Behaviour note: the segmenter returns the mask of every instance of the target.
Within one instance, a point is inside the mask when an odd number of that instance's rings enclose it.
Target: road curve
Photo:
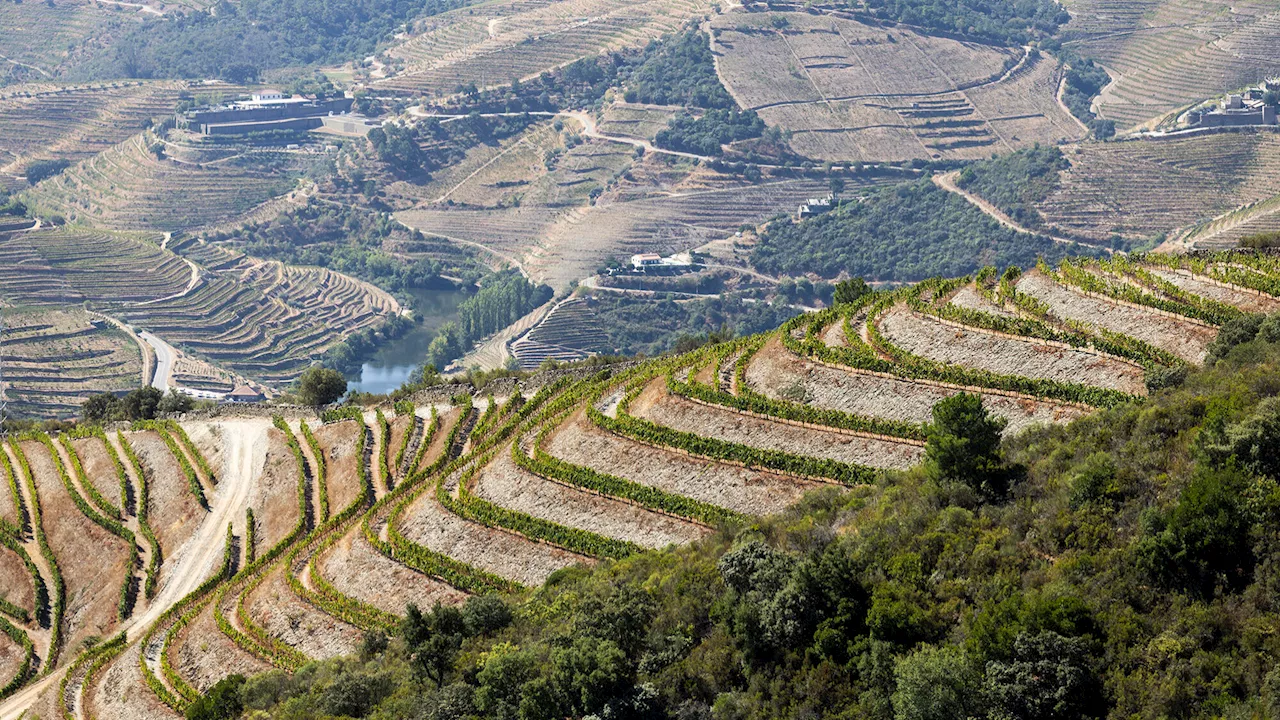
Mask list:
[[[151,385],[163,393],[167,393],[172,385],[171,380],[174,363],[178,352],[165,341],[151,333],[146,331],[140,331],[139,336],[155,351],[156,361],[156,367],[152,378]]]

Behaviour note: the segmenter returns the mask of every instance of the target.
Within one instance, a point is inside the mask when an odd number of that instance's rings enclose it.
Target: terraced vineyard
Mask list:
[[[7,76],[31,83],[41,83],[49,80],[87,54],[99,50],[139,19],[129,13],[115,12],[115,8],[94,3],[76,1],[51,6],[46,3],[5,3],[0,6],[0,55],[14,64],[0,60],[0,87]]]
[[[406,62],[405,72],[373,81],[372,87],[383,92],[432,96],[451,95],[458,86],[473,83],[482,88],[510,83],[514,79],[526,79],[579,58],[597,55],[600,51],[631,47],[641,47],[660,35],[676,30],[688,20],[708,12],[711,4],[697,0],[651,0],[621,6],[599,0],[570,0],[554,3],[515,0],[486,5],[484,20],[468,9],[457,10],[423,21],[421,31],[388,52],[392,57]]]
[[[676,183],[659,186],[621,183],[591,206],[573,208],[559,213],[543,208],[512,208],[496,210],[450,209],[415,209],[397,213],[397,219],[426,233],[473,242],[509,258],[521,258],[527,270],[539,280],[560,288],[591,274],[608,258],[624,258],[640,252],[674,253],[730,236],[744,224],[757,224],[777,214],[791,212],[807,198],[826,194],[826,185],[812,179],[779,179],[752,185],[705,170],[693,174],[681,173]],[[869,186],[884,180],[868,179]]]
[[[121,319],[159,335],[175,346],[226,369],[270,383],[289,383],[329,346],[400,311],[399,304],[386,292],[342,274],[325,269],[287,266],[200,244],[190,239],[174,248],[181,252],[207,248],[200,259],[216,264],[189,292],[143,304],[124,306],[113,313]]]
[[[1070,47],[1085,56],[1100,60],[1115,81],[1099,97],[1096,106],[1101,117],[1115,120],[1121,130],[1160,118],[1181,107],[1280,72],[1280,61],[1271,50],[1280,20],[1274,4],[1261,1],[1238,3],[1215,0],[1144,0],[1137,2],[1114,0],[1070,0],[1064,3],[1073,18],[1064,30]]]
[[[1089,143],[1064,151],[1072,166],[1062,174],[1060,185],[1038,206],[1048,223],[1068,235],[1103,242],[1113,233],[1131,239],[1151,238],[1180,228],[1190,231],[1242,206],[1268,201],[1280,193],[1280,137],[1270,133],[1250,134],[1233,133],[1192,138],[1177,138],[1110,143]],[[1265,228],[1265,211],[1254,227]],[[1250,227],[1246,221],[1236,235]]]
[[[1220,325],[1244,313],[1280,309],[1280,265],[1273,256],[1236,253],[1084,261],[928,282],[795,318],[777,331],[572,379],[534,375],[518,395],[441,405],[348,408],[310,417],[153,424],[114,436],[88,430],[68,439],[34,436],[13,442],[3,456],[15,477],[0,509],[9,549],[0,573],[33,578],[34,590],[11,593],[18,648],[26,636],[43,666],[64,666],[68,680],[19,697],[45,715],[64,706],[105,718],[176,717],[201,693],[230,672],[295,671],[308,661],[353,652],[365,629],[393,630],[406,603],[458,605],[474,594],[522,592],[569,565],[591,565],[705,537],[716,527],[784,509],[812,489],[857,486],[920,461],[932,404],[962,391],[976,393],[1013,431],[1039,423],[1062,423],[1147,393],[1147,380],[1205,357]],[[94,535],[121,555],[91,569],[76,560],[75,547]],[[75,639],[90,631],[105,636],[131,626],[126,638],[81,655]],[[144,590],[131,596],[131,615],[115,607],[132,582]],[[91,583],[98,594],[76,593]]]
[[[30,203],[39,211],[99,227],[126,230],[180,231],[218,224],[246,214],[264,202],[288,192],[310,158],[289,153],[239,148],[221,151],[211,158],[205,152],[199,161],[186,160],[182,146],[161,160],[151,149],[161,140],[148,130],[69,168],[63,173],[40,184],[29,193]],[[183,188],[183,192],[154,192],[157,187]]]
[[[1055,60],[1036,52],[1001,49],[919,34],[899,27],[889,31],[850,20],[800,13],[760,15],[722,14],[711,23],[721,79],[742,107],[755,109],[768,123],[793,132],[791,143],[797,153],[820,160],[841,161],[933,159],[974,159],[1039,143],[1056,144],[1082,138],[1087,132],[1055,99],[1062,74]],[[773,27],[774,16],[787,22],[782,28]]]
[[[261,260],[187,237],[169,243],[156,234],[102,231],[76,226],[0,233],[0,300],[27,310],[14,314],[6,340],[6,372],[15,414],[39,417],[75,415],[81,402],[92,393],[132,389],[151,382],[156,363],[136,330],[149,331],[176,348],[170,379],[192,389],[226,393],[249,377],[269,384],[290,382],[329,347],[400,312],[400,305],[391,295],[367,283],[324,268],[291,266]]]
[[[5,308],[4,377],[11,414],[27,416],[75,416],[85,398],[96,393],[127,390],[137,387],[143,380],[144,358],[137,341],[111,325],[103,317],[72,309],[27,309],[20,311]]]
[[[8,153],[4,172],[19,172],[28,161],[36,159],[59,159],[77,162],[109,149],[133,136],[145,122],[172,114],[185,84],[174,82],[135,82],[63,87],[44,90],[20,86],[0,89],[0,157]]]

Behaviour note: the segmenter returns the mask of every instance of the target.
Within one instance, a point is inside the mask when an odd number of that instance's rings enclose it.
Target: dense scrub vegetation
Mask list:
[[[879,190],[862,202],[848,203],[829,213],[800,222],[782,218],[769,225],[751,256],[752,265],[765,272],[795,275],[811,272],[830,279],[842,272],[880,281],[914,281],[937,275],[954,277],[974,272],[985,264],[1030,266],[1041,256],[1050,262],[1069,254],[1095,254],[1091,249],[1058,244],[1043,236],[1019,233],[999,224],[961,197],[937,187],[928,178]]]
[[[848,3],[858,9],[864,9],[877,18],[904,23],[943,33],[977,38],[1005,44],[1023,44],[1034,38],[1052,35],[1071,18],[1061,5],[1051,0],[863,0]]]
[[[625,355],[643,354],[651,356],[675,349],[683,350],[690,349],[711,336],[722,339],[768,331],[801,312],[782,302],[744,302],[742,298],[730,294],[722,297],[678,303],[671,299],[649,300],[624,296],[598,298],[595,307],[604,344],[613,351]]]
[[[655,138],[655,144],[663,148],[709,156],[717,156],[723,153],[722,145],[737,141],[760,137],[765,131],[765,124],[754,111],[749,110],[740,112],[734,109],[714,109],[697,118],[687,113],[673,118],[665,129],[658,132]]]
[[[1058,185],[1060,172],[1068,168],[1069,163],[1057,147],[1036,145],[1032,148],[1020,150],[1011,154],[966,166],[955,183],[960,187],[988,200],[1024,227],[1040,228],[1045,222],[1035,205],[1044,200]]]
[[[433,117],[413,126],[391,122],[382,127],[371,130],[368,136],[370,146],[379,159],[397,176],[426,182],[432,172],[460,160],[468,149],[483,143],[491,144],[521,132],[535,121],[533,116],[484,117],[475,113],[454,122],[442,123]],[[360,178],[352,181],[360,187],[364,181]]]
[[[399,235],[408,240],[412,234],[387,214],[322,203],[313,200],[304,207],[280,214],[271,221],[248,226],[237,231],[214,233],[206,238],[213,242],[234,241],[235,245],[250,255],[277,260],[294,265],[324,267],[365,280],[391,292],[418,287],[427,287],[438,283],[442,268],[438,262],[425,258],[410,262],[388,252],[387,243]]]
[[[273,717],[565,718],[784,718],[843,717],[882,720],[1020,719],[1277,717],[1280,706],[1277,624],[1280,499],[1275,443],[1280,442],[1280,324],[1272,320],[1218,348],[1219,363],[1144,401],[1123,404],[1066,426],[1042,427],[997,443],[1000,427],[972,396],[957,396],[935,410],[925,466],[853,491],[818,490],[782,516],[732,527],[693,545],[555,573],[545,586],[520,599],[475,598],[460,608],[411,609],[393,638],[370,632],[358,657],[309,665],[291,677],[275,672],[249,679],[227,703],[236,710],[265,710]]]
[[[77,74],[97,78],[133,77],[148,78],[219,78],[238,83],[257,79],[264,71],[291,66],[340,63],[372,54],[380,41],[391,36],[404,22],[422,15],[432,15],[466,5],[465,0],[422,0],[412,2],[385,0],[246,0],[236,3],[218,2],[207,12],[167,13],[164,18],[143,23],[119,39],[108,54],[88,62]]]
[[[472,343],[513,323],[526,314],[551,299],[552,289],[545,285],[534,285],[517,271],[507,271],[494,274],[483,280],[479,291],[459,305],[459,321],[444,324],[428,348],[426,363],[440,369],[467,351]]]
[[[736,103],[723,86],[716,72],[707,36],[694,25],[669,38],[651,42],[646,48],[642,59],[626,80],[625,101],[704,108],[736,108]]]

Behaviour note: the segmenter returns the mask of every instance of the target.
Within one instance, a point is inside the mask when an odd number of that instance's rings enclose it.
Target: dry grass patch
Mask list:
[[[547,544],[535,542],[515,534],[470,522],[450,513],[441,506],[432,491],[428,490],[420,495],[403,513],[398,530],[411,541],[474,567],[529,586],[540,586],[552,572],[577,564],[593,565],[593,560]]]
[[[0,549],[0,594],[1,598],[34,614],[34,588],[32,584],[32,579],[20,557],[8,549]]]
[[[1280,299],[1244,288],[1233,287],[1186,271],[1147,266],[1145,269],[1160,278],[1173,284],[1182,290],[1196,295],[1228,304],[1250,313],[1269,313],[1280,310]]]
[[[180,676],[200,692],[206,692],[218,681],[231,674],[253,675],[271,669],[270,665],[241,649],[219,630],[213,614],[214,605],[210,602],[177,636],[166,649],[171,663]]]
[[[89,481],[102,497],[117,508],[121,508],[123,504],[119,479],[116,473],[116,468],[102,440],[96,437],[71,440],[73,446]],[[127,462],[122,457],[121,462]]]
[[[924,454],[921,445],[828,431],[759,419],[725,408],[706,405],[669,393],[663,379],[657,379],[634,400],[628,411],[633,416],[681,431],[758,448],[881,468],[906,469],[918,463]]]
[[[296,460],[279,429],[272,428],[267,431],[267,450],[262,473],[254,484],[248,503],[255,516],[257,554],[264,554],[293,530],[299,520],[298,493],[299,474]]]
[[[114,720],[180,720],[181,717],[160,702],[144,682],[139,665],[141,643],[134,643],[110,663],[100,675],[100,680],[93,688],[86,688],[85,696],[90,699],[89,706],[98,717]],[[40,715],[40,717],[61,717],[61,715]]]
[[[269,634],[314,659],[324,659],[354,653],[359,646],[362,633],[358,628],[333,618],[298,598],[291,589],[285,576],[286,568],[281,564],[272,569],[267,579],[254,589],[245,604],[250,617]]]
[[[138,457],[148,480],[149,500],[149,522],[155,533],[165,558],[176,557],[178,552],[194,534],[207,514],[192,494],[186,478],[174,457],[156,432],[146,431],[125,434]],[[170,568],[167,562],[161,567],[161,584],[166,579]]]
[[[363,424],[348,420],[314,428],[313,432],[325,456],[326,470],[326,487],[331,513],[336,514],[356,500],[362,491],[357,471],[358,464],[365,460],[356,454],[358,435],[366,429]]]

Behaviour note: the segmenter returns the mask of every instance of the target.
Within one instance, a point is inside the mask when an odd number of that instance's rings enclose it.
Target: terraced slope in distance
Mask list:
[[[1039,143],[1055,144],[1081,139],[1085,131],[1055,99],[1062,71],[1051,57],[1018,49],[1002,49],[920,34],[904,27],[887,30],[844,19],[804,13],[728,14],[716,17],[711,24],[718,71],[724,83],[742,106],[757,110],[768,123],[792,132],[791,145],[804,156],[831,161],[904,161],[914,159],[974,159]],[[785,27],[773,27],[774,16],[787,20]]]

